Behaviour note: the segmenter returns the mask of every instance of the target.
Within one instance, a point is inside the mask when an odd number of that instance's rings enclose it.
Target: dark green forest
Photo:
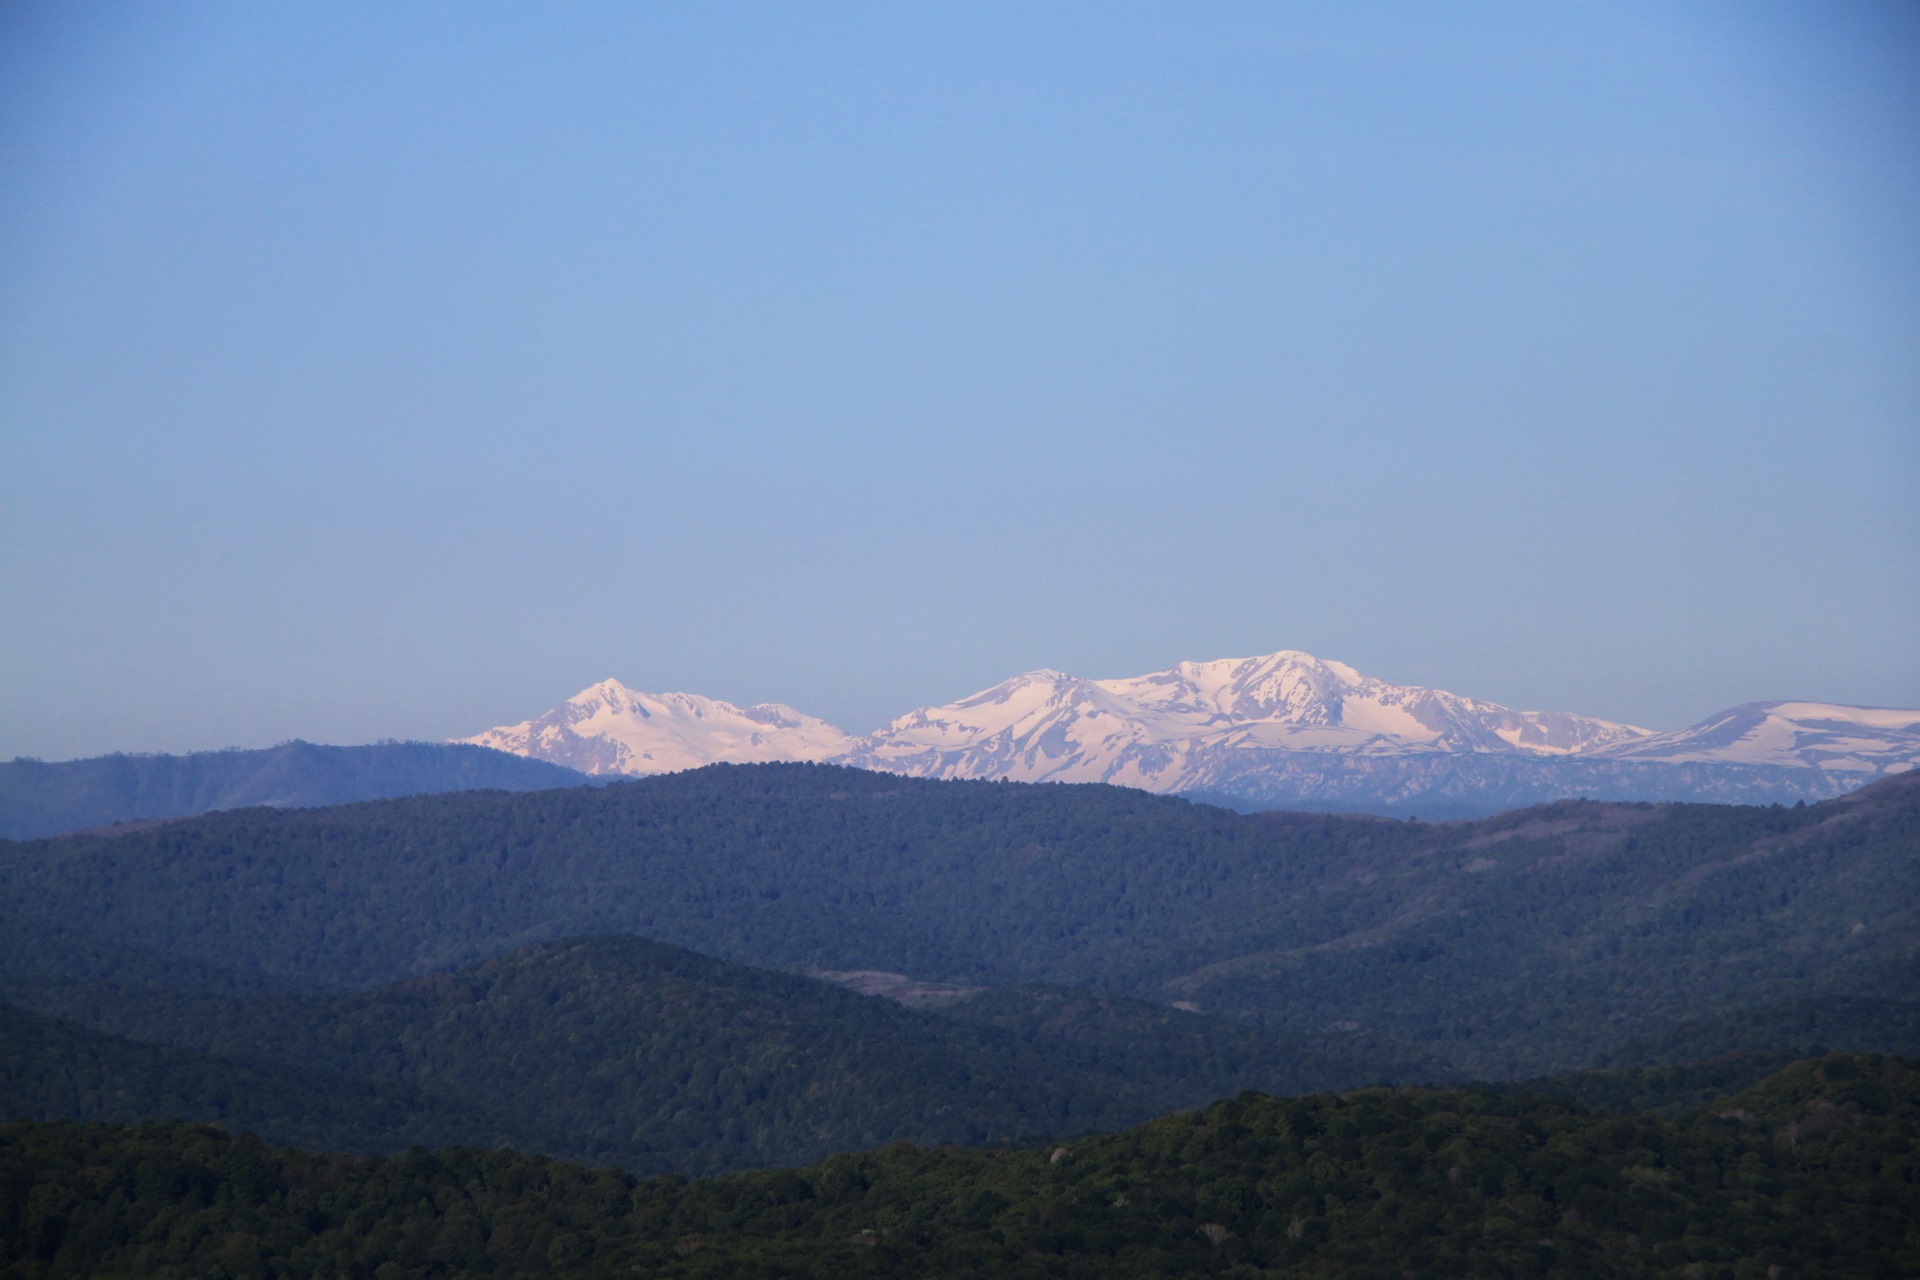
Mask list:
[[[1920,1062],[1840,1054],[1804,1063],[1678,1119],[1598,1114],[1540,1096],[1404,1088],[1282,1100],[1251,1093],[1114,1134],[1014,1151],[892,1144],[801,1168],[705,1181],[651,1180],[501,1151],[417,1151],[376,1159],[303,1154],[201,1126],[16,1124],[0,1127],[0,1264],[8,1276],[361,1277],[379,1280],[464,1276],[849,1277],[1112,1277],[1182,1275],[1333,1277],[1678,1277],[1687,1280],[1903,1277],[1920,1272]]]
[[[597,788],[420,796],[309,810],[245,809],[151,826],[0,845],[0,1116],[0,1273],[18,1275],[1034,1275],[1398,1275],[1764,1277],[1915,1273],[1915,1064],[1920,1032],[1920,778],[1898,777],[1832,802],[1791,808],[1564,802],[1469,823],[1230,811],[1111,787],[924,782],[821,765],[727,766]],[[947,983],[912,1008],[823,979],[876,970],[896,989]]]
[[[1633,1038],[1600,1059],[1598,1068],[1520,1082],[1512,1088],[1562,1098],[1594,1109],[1678,1114],[1755,1083],[1799,1059],[1826,1055],[1834,1046],[1920,1058],[1920,1002],[1850,997],[1828,997],[1740,1010],[1719,1017],[1675,1025],[1656,1035]]]
[[[1194,1005],[1209,1013],[1304,1036],[1347,1027],[1405,1042],[1467,1074],[1507,1078],[1581,1067],[1625,1040],[1682,1020],[1818,996],[1892,997],[1920,987],[1920,786],[1910,774],[1810,808],[1602,804],[1572,801],[1478,822],[1426,824],[1318,815],[1246,815],[1113,787],[919,781],[819,765],[725,766],[589,790],[417,797],[313,811],[245,810],[123,835],[0,845],[0,965],[13,1000],[35,1004],[22,984],[46,977],[140,985],[166,969],[168,988],[346,990],[458,968],[530,942],[593,933],[639,934],[765,968],[883,969],[924,979],[1004,986],[1033,982]]]
[[[638,1173],[708,1174],[816,1160],[836,1151],[900,1140],[989,1144],[1115,1128],[1245,1090],[1294,1095],[1375,1083],[1444,1081],[1444,1065],[1364,1031],[1295,1037],[1116,996],[1039,987],[993,989],[916,1010],[805,977],[739,966],[640,938],[604,937],[542,944],[456,972],[346,995],[227,998],[86,985],[40,989],[44,1001],[96,1028],[0,1005],[0,1091],[14,1119],[207,1119],[287,1145],[365,1153],[448,1145],[500,1146],[615,1164]],[[1682,1112],[1831,1046],[1920,1054],[1920,1004],[1841,1000],[1755,1010],[1624,1046],[1615,1058],[1644,1065],[1565,1074],[1513,1086],[1599,1109]]]
[[[289,1145],[350,1152],[390,1152],[414,1146],[514,1146],[527,1150],[553,1150],[559,1145],[553,1137],[455,1100],[429,1096],[403,1084],[337,1073],[289,1062],[232,1059],[94,1032],[66,1021],[0,1003],[0,1095],[8,1119],[61,1118],[112,1121],[176,1118],[213,1123]]]
[[[9,1035],[0,1054],[0,1091],[13,1118],[209,1118],[283,1143],[349,1151],[393,1151],[412,1145],[495,1144],[617,1164],[639,1172],[711,1173],[816,1160],[838,1150],[898,1140],[984,1144],[1119,1127],[1251,1087],[1290,1094],[1436,1076],[1432,1061],[1368,1035],[1293,1037],[1118,998],[1023,990],[985,992],[963,1018],[904,1007],[805,977],[739,966],[640,938],[606,937],[540,945],[457,972],[348,995],[226,999],[82,986],[41,993],[64,1013],[119,1032],[121,1039],[0,1005],[0,1028],[35,1027],[35,1037]],[[1012,1012],[1047,1009],[1044,1025],[1028,1025]]]

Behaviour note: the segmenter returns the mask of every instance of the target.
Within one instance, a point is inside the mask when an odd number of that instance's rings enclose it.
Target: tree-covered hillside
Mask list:
[[[503,1152],[420,1152],[372,1160],[298,1154],[194,1126],[0,1125],[0,1274],[39,1278],[111,1274],[175,1277],[361,1276],[384,1280],[463,1276],[845,1277],[980,1277],[1275,1276],[1394,1280],[1405,1275],[1790,1280],[1897,1277],[1920,1273],[1920,1063],[1845,1055],[1802,1064],[1678,1121],[1588,1113],[1553,1100],[1467,1091],[1381,1090],[1284,1100],[1250,1094],[1115,1134],[1023,1151],[923,1150],[902,1142],[792,1170],[706,1181],[644,1180]]]
[[[73,1023],[0,1003],[0,1115],[8,1119],[65,1119],[99,1121],[186,1119],[259,1135],[275,1142],[318,1149],[366,1153],[402,1150],[412,1146],[513,1146],[541,1151],[554,1143],[546,1134],[463,1102],[428,1095],[403,1083],[347,1075],[293,1062],[229,1058],[93,1032]]]
[[[216,1119],[282,1141],[361,1151],[398,1150],[414,1143],[509,1141],[525,1150],[612,1162],[643,1172],[709,1173],[814,1160],[838,1150],[892,1141],[992,1143],[1118,1127],[1250,1087],[1289,1093],[1435,1076],[1434,1064],[1376,1037],[1335,1034],[1302,1039],[1115,998],[1067,1000],[1068,1016],[1029,1026],[984,1011],[970,1022],[909,1008],[797,975],[753,969],[634,937],[601,937],[536,946],[461,971],[349,995],[234,999],[84,985],[36,988],[41,1004],[161,1048],[68,1029],[63,1057],[44,1028],[37,1040],[0,1043],[0,1116]],[[1057,993],[986,992],[985,1005],[1060,1004]],[[366,1113],[356,1116],[339,1095],[342,1080],[356,1085]]]
[[[1709,1018],[1690,1020],[1626,1041],[1604,1059],[1603,1066],[1675,1066],[1708,1058],[1767,1052],[1789,1052],[1798,1057],[1821,1056],[1831,1047],[1920,1058],[1920,1001],[1858,997],[1821,997],[1739,1010]],[[1903,993],[1910,997],[1920,992],[1908,987]]]
[[[915,781],[823,765],[724,766],[591,790],[419,797],[314,811],[255,810],[215,815],[110,839],[76,838],[0,846],[0,973],[90,964],[95,977],[140,981],[142,964],[115,975],[111,955],[145,953],[245,968],[253,980],[336,990],[450,969],[531,941],[583,933],[637,933],[769,968],[885,969],[928,979],[1005,985],[1032,981],[1191,1004],[1300,1035],[1353,1028],[1413,1042],[1473,1074],[1513,1076],[1580,1065],[1629,1036],[1678,1020],[1833,992],[1883,998],[1912,989],[1920,942],[1920,777],[1905,776],[1811,808],[1563,803],[1476,823],[1424,824],[1313,815],[1244,815],[1116,788]]]
[[[1676,1024],[1655,1034],[1636,1037],[1601,1056],[1597,1068],[1522,1081],[1511,1088],[1565,1099],[1595,1109],[1676,1115],[1752,1085],[1797,1060],[1823,1056],[1836,1049],[1920,1058],[1920,1002],[1844,997],[1825,997],[1740,1010],[1720,1017]]]

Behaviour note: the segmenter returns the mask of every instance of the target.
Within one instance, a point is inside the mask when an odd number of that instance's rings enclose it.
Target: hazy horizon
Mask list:
[[[1673,730],[1736,703],[1781,699],[1920,707],[1920,14],[1899,3],[1385,7],[799,6],[69,6],[34,0],[0,14],[0,167],[12,196],[0,256],[0,758],[458,737],[539,714],[594,681],[789,706],[857,732],[1042,666],[1107,679],[1199,660],[1300,649],[1390,682]]]

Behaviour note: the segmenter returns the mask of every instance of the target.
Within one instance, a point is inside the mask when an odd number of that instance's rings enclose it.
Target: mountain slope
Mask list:
[[[460,741],[556,763],[587,774],[651,775],[725,762],[815,761],[843,754],[851,743],[850,736],[832,725],[775,703],[744,707],[687,693],[640,694],[610,679],[589,687],[549,712],[516,725],[497,727]]]
[[[1190,662],[1137,677],[1090,680],[1051,670],[1031,671],[948,705],[919,708],[860,738],[782,706],[741,708],[686,693],[642,694],[606,680],[538,718],[466,739],[596,773],[656,774],[717,762],[828,761],[920,777],[1102,783],[1217,799],[1236,808],[1293,808],[1463,818],[1574,796],[1613,800],[1773,803],[1831,798],[1872,779],[1920,764],[1920,713],[1808,703],[1768,703],[1733,709],[1685,730],[1667,734],[1570,713],[1520,711],[1435,689],[1392,684],[1290,649],[1253,658]]]
[[[120,1056],[199,1053],[204,1063],[281,1063],[360,1082],[369,1115],[327,1145],[397,1150],[439,1120],[442,1142],[511,1133],[520,1147],[664,1172],[709,1172],[812,1160],[841,1148],[897,1140],[996,1143],[1024,1136],[1112,1128],[1249,1087],[1295,1092],[1435,1073],[1433,1063],[1376,1037],[1290,1037],[1164,1009],[1109,1010],[1095,1035],[1004,1025],[993,1014],[961,1020],[913,1010],[807,978],[735,965],[638,937],[571,939],[520,951],[464,970],[344,996],[236,1001],[44,986],[33,993],[43,1003],[167,1050],[118,1041]],[[199,1083],[182,1063],[153,1063],[165,1087],[118,1063],[127,1095],[117,1110],[82,1107],[80,1117],[178,1116],[230,1120],[232,1109],[213,1110],[239,1069],[210,1066]],[[15,1044],[0,1052],[0,1114],[45,1116],[60,1079],[37,1054],[43,1086],[25,1103],[12,1086]],[[448,1139],[446,1115],[397,1113],[395,1101],[423,1098],[465,1109],[469,1124]],[[294,1080],[296,1099],[267,1115],[319,1110],[298,1098],[315,1086]],[[313,1125],[262,1131],[313,1140]],[[98,1085],[64,1092],[91,1098]]]
[[[1222,799],[1236,807],[1325,809],[1436,817],[1476,816],[1567,797],[1762,803],[1831,798],[1881,775],[1920,765],[1920,714],[1807,703],[1754,704],[1669,735],[1572,714],[1519,711],[1437,690],[1393,685],[1295,650],[1255,658],[1182,663],[1165,671],[1125,679],[1087,680],[1052,671],[1030,672],[952,704],[915,710],[861,740],[841,760],[858,766],[929,777],[1101,782]]]
[[[1674,1020],[1829,993],[1897,997],[1920,966],[1920,774],[1905,774],[1814,807],[1629,806],[1568,802],[1476,823],[1423,824],[1311,815],[1242,815],[1122,788],[925,781],[819,765],[722,766],[595,789],[421,797],[316,811],[254,810],[206,817],[125,836],[0,845],[0,940],[57,925],[68,950],[110,962],[116,947],[172,952],[209,965],[246,963],[262,982],[344,988],[448,969],[533,941],[583,933],[637,933],[768,968],[890,972],[974,986],[1037,982],[1171,1001],[1305,1035],[1342,1023],[1410,1042],[1477,1075],[1514,1075],[1577,1066],[1629,1035]]]
[[[416,1275],[728,1277],[1116,1277],[1185,1275],[1339,1277],[1527,1275],[1626,1280],[1683,1275],[1849,1280],[1920,1272],[1920,1063],[1839,1055],[1798,1065],[1681,1120],[1591,1114],[1554,1100],[1471,1091],[1376,1090],[1289,1100],[1249,1094],[1119,1133],[1018,1152],[889,1147],[836,1156],[816,1166],[707,1181],[642,1180],[499,1152],[418,1152],[371,1161],[309,1156],[202,1128],[48,1125],[0,1126],[0,1187],[23,1189],[0,1205],[0,1264],[23,1275]]]
[[[1602,1056],[1598,1068],[1519,1082],[1510,1088],[1562,1098],[1586,1107],[1617,1111],[1656,1111],[1673,1116],[1705,1105],[1712,1099],[1751,1087],[1794,1062],[1841,1051],[1920,1058],[1920,1001],[1831,996],[1758,1007],[1675,1025],[1627,1041]]]
[[[297,741],[271,748],[168,755],[117,755],[54,763],[22,759],[0,763],[0,838],[27,839],[142,819],[163,819],[259,805],[307,807],[383,798],[485,788],[518,791],[582,785],[589,780],[572,771],[510,753],[443,743],[384,743],[361,746],[325,746]]]
[[[1920,710],[1855,707],[1823,703],[1778,701],[1748,704],[1724,711],[1682,731],[1605,744],[1592,753],[1610,759],[1659,761],[1669,763],[1712,763],[1809,768],[1865,778],[1920,767]]]
[[[426,1095],[404,1085],[338,1074],[292,1063],[234,1059],[98,1033],[70,1022],[0,1003],[0,1116],[6,1119],[114,1121],[186,1119],[258,1134],[270,1141],[362,1153],[403,1150],[411,1146],[491,1146],[506,1142],[537,1149],[540,1136],[469,1105]]]
[[[920,709],[878,730],[847,756],[848,763],[934,777],[1001,777],[1029,781],[1103,781],[1163,792],[1207,786],[1223,753],[1249,751],[1398,755],[1417,752],[1512,752],[1557,755],[1646,736],[1648,731],[1574,715],[1520,712],[1436,690],[1390,685],[1295,650],[1255,658],[1184,663],[1165,671],[1127,679],[1088,681],[1051,671],[1030,672],[949,706]]]

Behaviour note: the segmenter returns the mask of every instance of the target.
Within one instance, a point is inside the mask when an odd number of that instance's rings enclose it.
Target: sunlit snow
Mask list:
[[[1796,767],[1870,775],[1920,766],[1920,712],[1803,702],[1758,703],[1731,709],[1685,730],[1663,733],[1569,713],[1521,711],[1435,689],[1390,684],[1294,649],[1256,657],[1187,663],[1139,676],[1092,680],[1049,669],[1029,671],[950,704],[909,711],[863,739],[777,703],[744,708],[689,693],[638,693],[611,679],[591,686],[543,716],[462,740],[602,773],[653,774],[719,762],[832,761],[924,777],[1117,783],[1162,792],[1202,789],[1271,752],[1379,757],[1458,753]]]

